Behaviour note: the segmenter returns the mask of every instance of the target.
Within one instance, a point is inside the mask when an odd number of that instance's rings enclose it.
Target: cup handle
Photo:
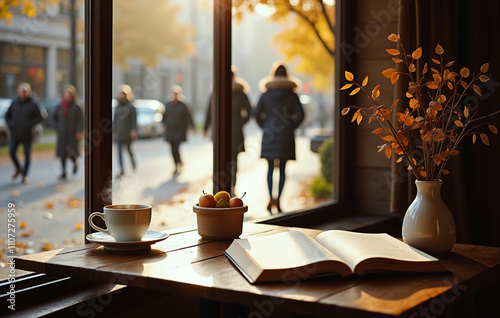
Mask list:
[[[108,228],[104,229],[98,226],[93,223],[93,217],[95,217],[96,216],[101,218],[106,222],[104,213],[98,212],[94,212],[89,216],[88,220],[91,227],[98,231],[111,235]]]

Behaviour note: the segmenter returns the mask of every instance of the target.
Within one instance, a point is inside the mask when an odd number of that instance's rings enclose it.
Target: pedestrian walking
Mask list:
[[[165,110],[162,122],[165,128],[165,140],[170,143],[171,146],[173,159],[175,167],[174,171],[174,175],[178,174],[183,164],[179,150],[181,142],[187,141],[187,132],[189,127],[194,128],[194,123],[189,109],[187,104],[183,102],[184,97],[182,88],[175,84],[171,89],[171,93],[168,100],[165,104]]]
[[[234,189],[236,183],[237,167],[237,157],[239,153],[245,151],[243,127],[249,120],[251,113],[251,104],[247,94],[250,92],[250,85],[242,78],[236,76],[237,69],[234,65],[231,69],[232,87],[232,98],[231,102],[232,120],[231,133],[232,131],[232,149],[231,172],[232,176],[231,181],[232,188]],[[204,136],[208,136],[208,130],[211,124],[212,97],[210,97],[207,110],[204,127]]]
[[[76,88],[72,85],[68,85],[63,93],[60,105],[57,106],[53,113],[52,120],[57,133],[56,156],[60,158],[62,171],[58,179],[62,181],[66,180],[66,160],[69,159],[73,162],[73,174],[76,174],[78,169],[79,146],[83,135],[83,113],[79,102]]]
[[[271,70],[271,75],[264,78],[259,82],[259,86],[263,92],[254,111],[254,115],[258,125],[262,128],[263,132],[261,151],[261,158],[265,158],[268,162],[268,166],[267,181],[270,199],[267,209],[272,215],[272,207],[275,206],[278,212],[281,212],[280,199],[286,178],[285,171],[286,164],[288,160],[295,160],[295,136],[294,132],[298,127],[304,118],[304,111],[302,105],[296,92],[299,88],[300,82],[297,78],[289,75],[284,64],[275,61]],[[276,165],[279,169],[279,178],[277,198],[273,198],[273,172]]]
[[[16,97],[7,111],[5,115],[5,120],[10,131],[9,153],[15,167],[15,171],[11,178],[14,180],[22,174],[22,183],[28,184],[28,173],[30,165],[31,150],[34,136],[34,127],[44,119],[40,111],[41,107],[36,99],[32,97],[32,92],[30,84],[25,82],[19,84]],[[23,144],[25,160],[23,168],[17,157],[17,150],[20,144]]]
[[[117,90],[117,99],[118,103],[114,110],[113,126],[114,138],[117,149],[120,172],[117,177],[122,177],[125,173],[123,158],[123,148],[126,147],[131,162],[132,168],[135,172],[137,166],[132,148],[132,141],[136,139],[137,135],[137,117],[136,110],[133,104],[134,96],[131,88],[129,85],[121,84]]]

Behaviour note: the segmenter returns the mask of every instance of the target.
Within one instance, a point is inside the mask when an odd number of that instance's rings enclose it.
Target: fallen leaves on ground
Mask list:
[[[34,232],[34,231],[31,227],[29,230],[22,233],[21,234],[23,237],[27,237],[31,236]]]
[[[50,242],[46,242],[41,248],[42,251],[48,251],[52,250],[53,247],[51,243]]]

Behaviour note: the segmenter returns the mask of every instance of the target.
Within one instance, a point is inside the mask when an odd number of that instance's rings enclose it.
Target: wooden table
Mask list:
[[[170,238],[153,245],[151,250],[132,252],[111,252],[96,244],[89,244],[22,256],[16,259],[16,268],[61,276],[68,276],[101,283],[112,282],[161,292],[180,294],[201,299],[245,306],[252,317],[269,317],[269,313],[286,312],[307,316],[330,317],[378,316],[385,317],[421,317],[437,315],[445,311],[450,305],[484,287],[489,283],[500,281],[500,248],[457,244],[452,252],[442,257],[442,263],[452,274],[412,275],[377,275],[345,278],[333,277],[300,282],[251,285],[222,253],[232,243],[228,241],[210,241],[201,239],[194,227],[169,231]],[[241,237],[253,235],[265,235],[291,229],[286,227],[259,224],[245,223]],[[312,236],[318,235],[319,230],[299,229]]]

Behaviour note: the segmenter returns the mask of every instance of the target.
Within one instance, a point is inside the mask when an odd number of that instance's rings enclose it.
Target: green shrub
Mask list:
[[[317,175],[313,180],[310,186],[310,192],[313,198],[316,200],[327,198],[331,198],[333,190],[333,188],[332,184],[327,182],[323,177],[322,175]]]
[[[320,171],[322,176],[326,182],[332,184],[333,174],[333,148],[334,144],[333,139],[328,139],[324,141],[318,150],[319,154],[319,157],[321,165]]]

